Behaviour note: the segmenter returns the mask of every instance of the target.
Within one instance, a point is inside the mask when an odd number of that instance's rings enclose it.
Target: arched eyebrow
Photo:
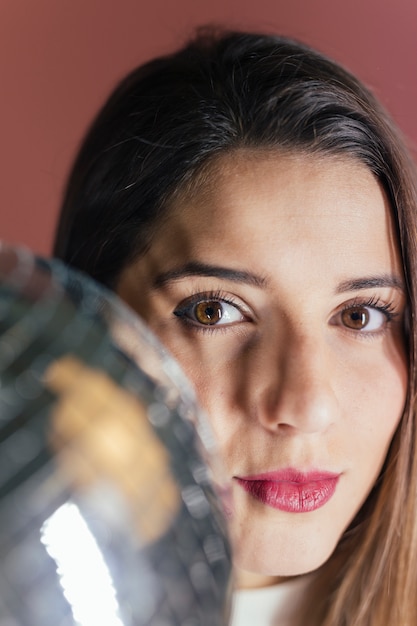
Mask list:
[[[347,280],[342,282],[337,286],[336,291],[337,294],[354,291],[375,288],[393,288],[401,291],[405,293],[406,291],[404,282],[398,275],[382,274],[382,275],[362,277],[360,278]]]
[[[262,288],[268,284],[266,278],[246,270],[237,270],[230,268],[208,264],[197,262],[191,262],[177,268],[158,274],[153,281],[153,285],[155,289],[160,289],[168,283],[179,280],[186,277],[212,277]]]
[[[265,288],[269,282],[266,277],[244,270],[238,270],[231,268],[197,262],[191,262],[177,268],[158,274],[153,281],[153,288],[160,289],[170,282],[174,282],[187,277],[213,277],[238,283],[242,283],[261,288]],[[393,288],[401,291],[406,292],[404,281],[398,275],[382,274],[380,275],[363,277],[354,279],[350,279],[340,282],[336,289],[337,294],[373,288]]]

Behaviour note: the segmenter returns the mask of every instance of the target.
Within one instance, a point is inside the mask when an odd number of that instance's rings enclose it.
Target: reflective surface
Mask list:
[[[219,626],[228,622],[230,591],[230,551],[222,502],[228,491],[209,428],[180,369],[144,325],[111,295],[87,278],[70,271],[58,262],[40,261],[27,252],[1,246],[0,257],[0,626],[169,626]]]

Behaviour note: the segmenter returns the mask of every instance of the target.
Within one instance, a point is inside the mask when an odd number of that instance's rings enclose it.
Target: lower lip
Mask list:
[[[298,513],[312,512],[322,507],[331,499],[335,492],[339,479],[339,475],[323,475],[320,477],[307,477],[303,479],[287,480],[260,478],[253,478],[249,479],[241,478],[235,478],[243,489],[253,497],[268,506],[285,512]]]

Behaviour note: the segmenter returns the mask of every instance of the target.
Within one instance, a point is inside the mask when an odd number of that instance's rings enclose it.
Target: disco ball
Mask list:
[[[231,559],[223,502],[229,490],[207,422],[197,405],[191,388],[178,366],[141,321],[113,295],[82,274],[70,270],[59,262],[36,258],[26,250],[0,246],[0,626],[226,626],[230,609]]]

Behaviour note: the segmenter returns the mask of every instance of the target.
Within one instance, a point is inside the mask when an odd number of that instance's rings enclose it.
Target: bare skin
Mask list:
[[[244,152],[221,158],[208,177],[193,193],[177,200],[166,221],[157,232],[149,251],[123,271],[117,290],[120,296],[138,312],[168,347],[195,386],[201,403],[210,417],[233,488],[234,506],[231,524],[236,547],[236,563],[240,587],[264,586],[287,576],[299,575],[316,569],[329,558],[341,536],[365,500],[379,473],[403,410],[407,384],[407,372],[403,333],[405,298],[402,280],[402,267],[395,241],[387,197],[371,173],[362,165],[351,160]],[[289,470],[312,476],[323,471],[336,475],[332,497],[309,510],[287,511],[243,488],[241,478]]]

